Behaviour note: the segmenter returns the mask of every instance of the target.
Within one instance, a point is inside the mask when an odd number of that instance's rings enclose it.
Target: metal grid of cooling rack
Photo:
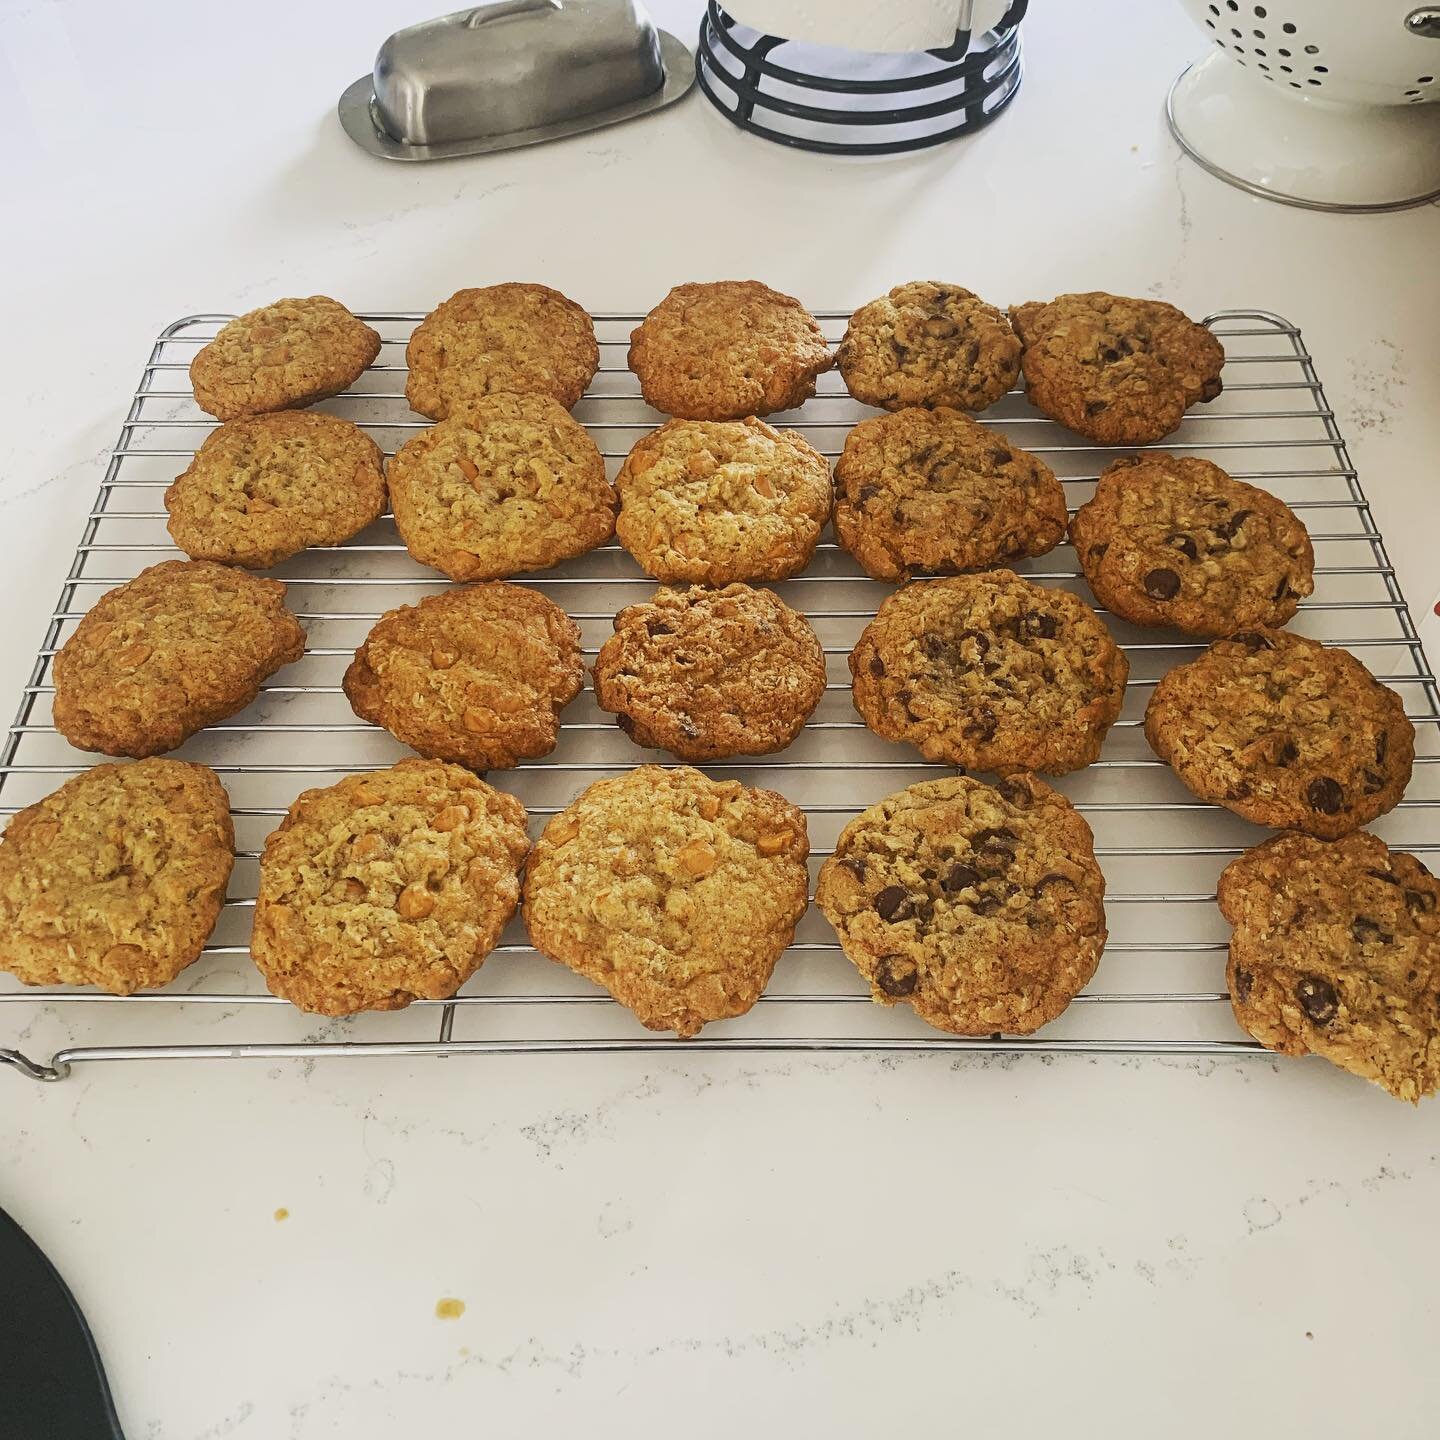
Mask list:
[[[956,1038],[928,1030],[904,1007],[876,1007],[813,906],[758,1006],[688,1042],[649,1034],[598,989],[533,952],[517,919],[484,967],[451,1002],[419,1002],[403,1012],[319,1023],[266,994],[246,948],[260,846],[299,789],[390,763],[408,751],[352,714],[338,685],[349,656],[380,612],[445,587],[446,581],[409,560],[388,516],[344,546],[314,548],[275,569],[308,633],[307,656],[276,675],[251,708],[194,737],[175,754],[214,766],[230,791],[239,851],[228,902],[204,955],[166,991],[119,998],[81,989],[28,989],[0,976],[0,1060],[31,1078],[55,1081],[83,1062],[166,1058],[263,1058],[674,1049],[1061,1052],[1238,1055],[1261,1053],[1233,1024],[1223,986],[1226,930],[1212,899],[1219,869],[1264,832],[1191,797],[1149,751],[1139,727],[1145,700],[1159,676],[1202,644],[1108,619],[1133,664],[1125,709],[1096,764],[1057,782],[1091,822],[1107,881],[1111,940],[1094,981],[1062,1017],[1033,1038]],[[1279,493],[1308,522],[1317,551],[1317,586],[1292,628],[1353,651],[1402,694],[1420,732],[1415,777],[1401,805],[1373,829],[1416,853],[1436,853],[1432,813],[1440,804],[1440,696],[1313,364],[1296,327],[1266,311],[1224,311],[1206,320],[1227,347],[1224,395],[1192,412],[1161,448],[1212,457],[1233,474]],[[51,658],[99,593],[172,554],[160,495],[214,422],[195,408],[185,373],[192,354],[231,316],[202,314],[174,322],[158,337],[135,393],[0,759],[0,813],[8,816],[100,758],[72,750],[50,724]],[[851,708],[845,655],[889,588],[865,578],[827,534],[807,574],[774,587],[816,625],[830,665],[827,693],[803,735],[783,754],[704,768],[779,789],[807,809],[815,863],[830,852],[839,829],[860,809],[939,768],[867,732]],[[560,744],[551,756],[489,777],[524,800],[537,828],[594,778],[664,756],[636,749],[585,691],[566,712]],[[556,598],[580,624],[586,654],[595,654],[616,611],[653,588],[627,555],[614,544],[522,582]],[[597,439],[612,473],[635,440],[663,418],[643,405],[624,359],[632,315],[597,314],[602,368],[575,413]],[[353,389],[323,407],[363,425],[389,454],[424,423],[403,402],[404,345],[419,313],[364,314],[383,335],[382,356]],[[1039,415],[1016,390],[982,417],[1056,468],[1073,510],[1115,452],[1085,442]],[[865,414],[831,373],[802,411],[773,419],[801,431],[833,460],[849,427]],[[1086,591],[1068,545],[1016,567],[1042,582]],[[819,314],[833,344],[848,318],[844,311]]]

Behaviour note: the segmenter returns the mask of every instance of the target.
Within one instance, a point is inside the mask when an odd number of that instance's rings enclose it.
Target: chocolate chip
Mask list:
[[[957,644],[962,643],[967,639],[972,639],[975,643],[978,654],[982,657],[987,654],[991,647],[991,639],[982,632],[971,629],[961,630],[957,640]]]
[[[1198,559],[1198,550],[1194,540],[1189,534],[1177,533],[1166,537],[1165,544],[1170,547],[1184,554],[1189,560],[1194,561]]]
[[[1113,363],[1119,360],[1121,357],[1120,351],[1113,347],[1105,347],[1101,352],[1101,358],[1108,363]]]
[[[994,846],[1013,851],[1018,847],[1019,839],[1015,832],[1007,827],[989,827],[978,831],[971,841],[975,847]]]
[[[961,863],[955,863],[941,882],[943,888],[948,894],[978,885],[981,877],[976,869]]]
[[[1102,412],[1108,408],[1109,402],[1104,400],[1093,399],[1086,402],[1085,407],[1085,412],[1087,416],[1095,416]]]
[[[1382,731],[1376,736],[1375,749],[1375,756],[1377,765],[1384,765],[1388,753],[1389,743],[1388,731]]]
[[[1167,568],[1158,568],[1149,572],[1144,576],[1142,584],[1147,596],[1161,601],[1173,599],[1181,588],[1180,576],[1174,571]]]
[[[1001,908],[1001,901],[993,895],[984,895],[973,906],[974,913],[980,916],[991,916]]]
[[[977,708],[964,727],[964,733],[968,738],[984,741],[991,739],[997,731],[999,723],[994,711],[989,706],[982,706]]]
[[[1400,882],[1395,876],[1388,872],[1374,869],[1368,869],[1365,873],[1370,876],[1393,886],[1399,886]]]
[[[1200,398],[1201,402],[1208,402],[1218,397],[1222,393],[1223,385],[1221,380],[1217,377],[1205,381],[1202,388]]]
[[[1290,598],[1295,598],[1295,592],[1291,589],[1288,576],[1284,576],[1279,582],[1272,596],[1272,601],[1280,601]]]
[[[846,857],[837,862],[842,866],[847,869],[858,878],[863,878],[866,872],[865,862],[859,857]]]
[[[1367,768],[1362,774],[1364,794],[1376,794],[1384,789],[1386,782],[1385,777]]]
[[[1375,921],[1367,916],[1360,915],[1356,917],[1351,926],[1351,934],[1358,944],[1375,943],[1386,945],[1393,943],[1393,934],[1387,932]]]
[[[1022,620],[1026,633],[1032,636],[1049,639],[1055,637],[1058,631],[1058,623],[1053,616],[1042,612],[1028,612]]]
[[[1233,538],[1238,532],[1245,522],[1254,512],[1247,509],[1243,509],[1236,512],[1224,522],[1216,527],[1217,533],[1227,538]]]
[[[662,635],[674,634],[675,632],[672,626],[662,621],[652,620],[646,623],[646,631],[652,638]]]
[[[1408,909],[1415,913],[1429,913],[1434,911],[1436,907],[1436,900],[1434,894],[1406,888],[1404,898]]]
[[[892,885],[882,889],[875,898],[874,907],[883,919],[889,921],[897,917],[909,898],[908,892],[900,886]]]
[[[859,503],[863,504],[881,492],[879,486],[872,484],[862,485],[858,493],[858,499]]]
[[[635,726],[632,717],[626,714],[621,713],[616,715],[615,724],[628,736],[633,736]]]
[[[1298,758],[1299,752],[1294,740],[1286,739],[1276,757],[1276,763],[1281,766],[1286,766],[1293,763]]]
[[[1317,1025],[1324,1025],[1333,1020],[1338,1010],[1339,998],[1334,986],[1323,978],[1312,975],[1304,975],[1298,982],[1295,990],[1296,998],[1308,1018]]]
[[[1252,989],[1253,979],[1251,972],[1242,968],[1236,968],[1234,980],[1235,992],[1235,998],[1242,1002],[1248,1001]]]
[[[918,971],[914,963],[907,956],[881,956],[876,964],[875,982],[885,995],[900,997],[913,993],[918,983]]]
[[[1231,637],[1233,642],[1242,644],[1253,653],[1262,650],[1275,650],[1275,644],[1270,638],[1256,631],[1241,631]]]
[[[925,636],[922,642],[922,650],[930,658],[935,659],[944,654],[947,648],[945,640],[937,634],[931,633]]]
[[[1041,894],[1045,890],[1059,884],[1069,885],[1073,883],[1070,878],[1058,872],[1048,872],[1035,882],[1034,888],[1036,895]]]
[[[994,788],[1005,800],[1018,808],[1026,808],[1033,800],[1034,796],[1027,782],[1017,776],[998,780]]]
[[[876,678],[883,677],[886,673],[886,667],[882,658],[878,655],[873,655],[870,660],[868,668],[871,675]]]
[[[1012,453],[1008,449],[998,448],[989,452],[989,458],[994,465],[1001,466],[1010,463],[1014,457]]]
[[[1310,782],[1306,792],[1306,800],[1311,809],[1319,813],[1330,815],[1338,814],[1343,805],[1344,798],[1343,789],[1337,781],[1327,776],[1321,776]]]

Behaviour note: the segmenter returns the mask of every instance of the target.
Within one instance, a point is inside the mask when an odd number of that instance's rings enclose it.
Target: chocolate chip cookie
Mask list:
[[[875,804],[846,826],[818,878],[816,901],[834,926],[845,952],[870,984],[873,1000],[888,1005],[903,999],[929,1024],[960,1035],[1029,1034],[1061,1014],[1094,973],[1106,941],[1103,876],[1095,860],[1091,828],[1067,800],[1035,776],[1014,775],[992,787],[963,776],[920,783]]]
[[[854,554],[871,578],[899,580],[914,571],[943,572],[974,568],[1048,551],[1064,538],[1068,512],[1063,487],[1046,464],[954,408],[907,409],[861,422],[850,431],[836,469],[835,531],[841,546]]]
[[[1194,794],[1262,825],[1334,839],[1362,826],[1396,806],[1409,782],[1414,754],[1414,727],[1406,717],[1400,695],[1380,683],[1351,653],[1287,631],[1255,627],[1213,644],[1199,658],[1168,673],[1153,692],[1145,714],[1145,734],[1152,747]]]
[[[1412,1103],[1440,1088],[1440,884],[1413,855],[1391,850],[1374,835],[1358,831],[1332,842],[1292,833],[1273,837],[1229,864],[1219,880],[1219,904],[1233,928],[1227,975],[1236,1019],[1266,1048],[1294,1056],[1314,1053]]]
[[[560,712],[578,693],[584,681],[577,626],[557,605],[535,591],[501,582],[454,589],[384,614],[359,648],[344,677],[343,689],[357,715],[382,727],[426,757],[457,762],[478,770],[509,767],[549,753],[558,741]]]
[[[638,377],[646,403],[669,415],[698,420],[737,420],[795,408],[815,394],[815,378],[832,366],[833,358],[816,321],[797,300],[753,280],[675,286],[632,334],[627,363]]]
[[[692,1037],[707,1022],[743,1014],[758,1000],[808,903],[808,842],[804,813],[774,792],[708,778],[695,769],[643,766],[592,785],[546,826],[526,870],[524,912],[532,942],[545,954],[603,986],[646,1027]]]
[[[1004,774],[1027,769],[1062,774],[1096,760],[1107,730],[1121,712],[1129,663],[1095,613],[1073,593],[1039,586],[1006,569],[996,571],[909,584],[886,599],[850,654],[854,704],[868,726],[883,738],[913,743],[928,760]]]
[[[219,916],[233,862],[234,837],[226,793],[212,771],[198,764],[149,758],[133,764],[95,766],[13,817],[0,842],[0,966],[28,985],[93,984],[115,995],[165,986],[198,957]]]
[[[496,394],[468,402],[462,411],[416,435],[399,450],[387,466],[387,481],[397,529],[413,557],[458,581],[495,579],[547,567],[584,553],[607,540],[614,531],[616,498],[599,451],[587,432],[552,397],[534,394]]]
[[[1300,599],[1313,593],[1313,550],[1305,527],[1282,501],[1265,491],[1236,480],[1208,460],[1155,453],[1116,460],[1102,472],[1093,499],[1081,506],[1070,525],[1070,536],[1085,574],[1098,600],[1119,617],[1142,626],[1171,626],[1198,637],[1226,636],[1252,625],[1282,626],[1295,615]]]
[[[74,746],[111,755],[150,756],[176,748],[190,735],[241,710],[255,698],[266,678],[304,653],[304,632],[283,604],[285,585],[227,566],[199,560],[162,562],[99,598],[54,659],[53,719],[58,730]]]
[[[706,761],[737,754],[760,755],[784,749],[798,735],[826,689],[826,665],[821,645],[807,620],[769,591],[736,583],[718,591],[695,587],[685,591],[661,588],[649,602],[624,608],[614,619],[615,634],[603,645],[593,668],[597,705],[617,715],[617,722],[638,745],[665,749],[683,760]]]
[[[781,580],[799,573],[809,562],[830,512],[833,492],[827,462],[798,432],[777,430],[754,418],[731,423],[673,420],[641,439],[631,450],[616,479],[621,508],[615,534],[648,574],[659,580],[722,586],[736,581]]]
[[[465,768],[432,760],[410,758],[382,771],[348,776],[333,786],[303,792],[266,842],[261,860],[251,953],[271,992],[312,1013],[335,1015],[403,1008],[416,999],[449,999],[483,963],[515,909],[519,893],[518,873],[529,851],[525,810],[517,799],[489,786]]]
[[[317,412],[282,412],[226,422],[205,439],[190,466],[164,492],[168,529],[177,546],[193,558],[265,569],[314,545],[336,545],[352,537],[382,514],[386,497],[380,448],[351,422]]]
[[[378,334],[330,297],[314,296],[306,298],[287,298],[249,312],[226,324],[193,358],[189,372],[197,406],[222,420],[302,407],[342,392],[357,380],[378,354],[382,343]]]
[[[598,368],[599,354],[592,320],[580,306],[549,286],[525,283],[506,283],[461,290],[437,307],[417,326],[408,344],[406,397],[412,409],[432,419],[442,419],[479,398],[504,393],[547,395],[568,411],[579,401]]]
[[[1212,400],[1222,392],[1223,345],[1211,332],[1165,302],[1090,292],[1060,296],[1050,302],[1032,302],[1012,308],[1010,316],[1024,346],[1021,363],[1030,399],[1042,412],[1096,443],[1117,447],[1155,442],[1176,430],[1190,404]]]
[[[863,403],[895,411],[913,406],[942,406],[977,412],[994,403],[1016,383],[1022,346],[1006,314],[962,287],[933,282],[910,282],[855,310],[835,357],[851,396]]]

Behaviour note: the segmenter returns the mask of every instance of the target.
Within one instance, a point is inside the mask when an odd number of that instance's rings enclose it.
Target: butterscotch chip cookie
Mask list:
[[[928,760],[1004,774],[1024,769],[1064,774],[1097,759],[1106,731],[1121,712],[1129,663],[1100,619],[1073,593],[1038,586],[1006,569],[982,573],[909,584],[886,599],[850,654],[854,704],[868,726],[884,738],[913,743]]]
[[[796,431],[778,431],[756,418],[735,422],[671,421],[640,440],[631,450],[616,479],[621,506],[616,535],[649,575],[663,581],[724,585],[737,581],[786,579],[807,566],[832,508],[832,487],[827,462]]]
[[[919,783],[872,806],[847,825],[821,870],[815,897],[879,1003],[908,1002],[928,1024],[961,1035],[1028,1034],[1057,1017],[1094,974],[1106,940],[1103,876],[1095,860],[1091,828],[1066,799],[1034,776],[1016,775],[989,786],[964,776]]]
[[[346,777],[335,785],[302,793],[266,843],[261,860],[251,953],[271,992],[310,1012],[329,1015],[404,1008],[415,999],[448,999],[473,975],[496,944],[518,901],[520,869],[528,852],[525,809],[514,797],[494,789],[466,769],[437,761],[410,758],[382,771]]]
[[[692,1036],[707,1022],[743,1014],[758,1000],[806,907],[808,841],[804,814],[775,792],[710,779],[694,769],[642,766],[616,778],[594,783],[546,826],[526,870],[524,912],[532,942],[545,954],[604,987],[648,1028]]]
[[[872,578],[896,580],[916,571],[943,572],[973,568],[1048,551],[1064,537],[1068,511],[1062,485],[1042,461],[953,408],[907,409],[861,422],[850,431],[836,469],[835,531],[840,544],[854,555]]]
[[[26,984],[93,984],[116,995],[165,986],[198,957],[220,914],[233,861],[234,838],[226,794],[215,774],[203,765],[149,758],[134,764],[95,766],[13,817],[0,842],[0,966]]]
[[[131,581],[99,597],[54,660],[53,721],[62,735],[80,749],[139,758],[174,749],[192,734],[244,708],[255,698],[266,678],[304,653],[304,632],[283,604],[284,584],[208,561],[169,561],[147,568]]]
[[[502,582],[451,590],[384,614],[358,649],[344,676],[343,689],[358,716],[381,726],[424,756],[461,763],[477,770],[508,767],[551,752],[559,737],[559,714],[584,684],[578,628],[559,607],[535,591]]]
[[[406,396],[411,408],[432,419],[442,419],[479,398],[504,393],[547,395],[568,411],[579,401],[597,370],[599,355],[592,319],[580,306],[547,285],[507,283],[460,290],[430,313],[414,331],[408,345]]]
[[[769,591],[736,584],[717,591],[697,587],[684,591],[661,588],[649,602],[628,607],[615,616],[615,634],[604,643],[593,668],[597,705],[616,714],[618,723],[639,745],[665,749],[683,760],[704,761],[737,754],[760,755],[783,749],[798,735],[826,689],[826,667],[822,647],[808,621]]]
[[[1157,453],[1119,459],[1102,471],[1093,499],[1081,507],[1070,524],[1070,535],[1084,573],[1099,602],[1121,618],[1145,626],[1172,626],[1195,636],[1224,636],[1251,625],[1283,625],[1295,615],[1300,599],[1313,592],[1314,553],[1305,527],[1282,501],[1263,490],[1236,480],[1208,460]]]
[[[229,421],[206,438],[189,467],[167,489],[163,498],[169,515],[168,529],[178,547],[194,558],[266,569],[312,545],[336,545],[352,537],[381,514],[386,500],[381,453],[377,445],[352,423],[318,412],[288,412]]]
[[[1188,406],[1220,395],[1224,347],[1211,332],[1165,302],[1090,292],[1060,296],[1050,302],[1032,302],[1012,308],[1010,316],[1024,346],[1021,363],[1030,399],[1041,411],[1083,436],[1103,445],[1138,445],[1160,440],[1178,427]]]
[[[249,312],[228,323],[192,360],[189,373],[198,407],[223,420],[306,406],[341,392],[356,381],[378,354],[382,343],[378,334],[330,297],[314,296],[307,298],[287,298]]]
[[[590,550],[614,534],[616,497],[595,442],[555,399],[538,394],[496,394],[468,403],[463,411],[408,440],[387,465],[387,479],[397,530],[413,557],[459,581],[493,579],[547,567]]]
[[[1332,842],[1292,833],[1273,837],[1232,862],[1219,879],[1219,904],[1233,928],[1227,974],[1233,1008],[1239,1024],[1265,1047],[1293,1057],[1314,1053],[1412,1103],[1440,1088],[1440,884],[1414,855],[1393,851],[1372,834],[1356,832]]]
[[[1350,653],[1286,631],[1256,627],[1212,644],[1200,657],[1167,673],[1153,692],[1145,714],[1145,734],[1152,747],[1194,794],[1262,825],[1336,838],[1364,825],[1397,805],[1411,777],[1415,733],[1397,693],[1381,683]]]
[[[855,311],[836,354],[837,365],[852,396],[863,403],[894,411],[913,406],[944,406],[970,411],[982,410],[1001,398],[1017,381],[1022,346],[1006,314],[962,287],[932,282],[913,282],[898,286]]]
[[[627,363],[639,378],[643,397],[653,407],[669,415],[698,420],[736,420],[796,408],[815,394],[815,377],[832,367],[833,358],[817,322],[797,300],[755,281],[728,281],[675,286],[632,334]]]

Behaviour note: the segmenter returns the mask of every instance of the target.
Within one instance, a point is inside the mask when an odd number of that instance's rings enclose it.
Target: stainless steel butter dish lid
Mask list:
[[[351,139],[370,154],[394,160],[419,161],[494,153],[590,131],[653,112],[683,97],[695,82],[693,56],[682,42],[657,28],[636,0],[496,0],[397,31],[381,46],[372,72],[347,88],[338,105],[339,120]]]

